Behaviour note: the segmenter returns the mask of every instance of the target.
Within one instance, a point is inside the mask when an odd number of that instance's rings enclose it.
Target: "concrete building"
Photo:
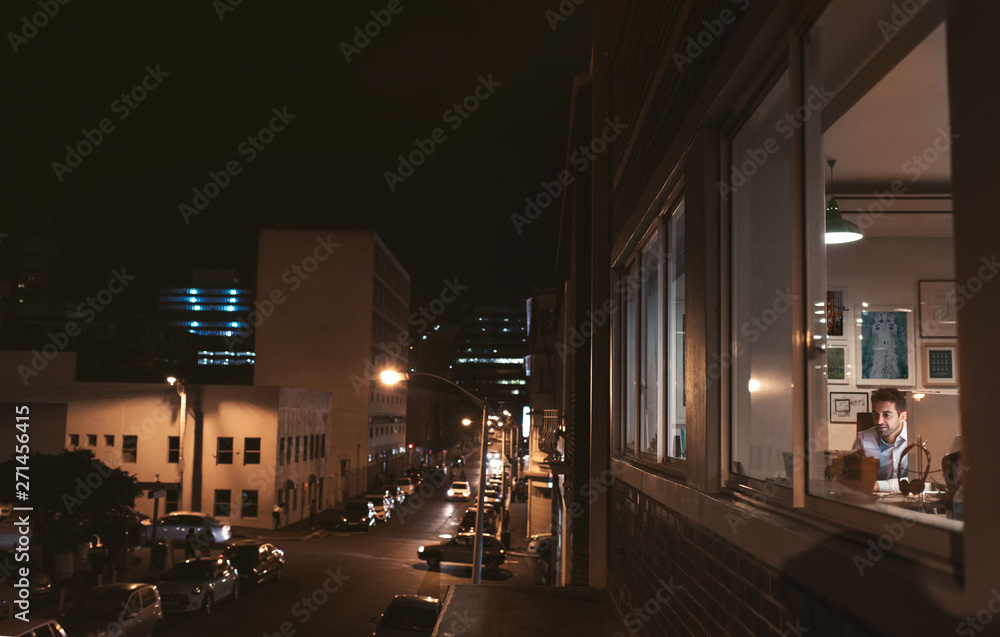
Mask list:
[[[567,347],[574,332],[586,333],[567,383],[586,418],[565,414],[568,471],[557,486],[568,556],[563,580],[606,589],[633,635],[847,635],[970,634],[994,631],[1000,511],[991,501],[1000,470],[992,459],[1000,445],[991,397],[999,344],[989,337],[1000,303],[995,277],[998,228],[992,186],[998,140],[992,85],[984,83],[983,66],[1000,57],[994,29],[1000,6],[945,1],[599,2],[594,5],[594,52],[589,77],[577,83],[567,168],[576,178],[560,245],[575,244],[580,267],[567,273]],[[907,442],[926,447],[930,457],[911,449],[910,478],[927,468],[932,494],[873,494],[874,479],[852,471],[851,448],[878,385],[907,392]],[[864,236],[856,243],[836,243],[825,235],[839,223],[832,200]],[[960,480],[941,471],[943,455],[960,450]],[[583,147],[594,160],[585,173],[577,172],[572,154]]]
[[[260,234],[256,308],[251,320],[256,341],[255,384],[286,386],[325,392],[333,396],[329,432],[331,477],[339,478],[338,499],[361,494],[378,480],[402,473],[406,463],[406,388],[388,387],[377,381],[377,371],[389,366],[407,370],[408,348],[409,276],[375,232],[291,231],[268,230]]]
[[[0,358],[0,406],[28,405],[33,451],[56,454],[63,449],[87,448],[108,466],[126,470],[148,491],[157,486],[167,494],[159,506],[160,515],[177,509],[201,511],[241,526],[269,528],[273,526],[272,509],[276,503],[284,507],[283,525],[309,518],[310,502],[320,510],[333,503],[338,483],[327,479],[328,439],[331,400],[328,393],[282,387],[195,385],[184,386],[184,418],[181,409],[181,393],[169,384],[80,382],[73,380],[74,354],[62,352],[30,387],[25,387],[15,371],[31,353],[3,352]],[[144,497],[136,502],[136,511],[153,516],[154,501]],[[0,441],[0,451],[6,458],[12,451],[13,439]]]

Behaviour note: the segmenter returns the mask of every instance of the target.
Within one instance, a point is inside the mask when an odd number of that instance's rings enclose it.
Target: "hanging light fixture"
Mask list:
[[[855,224],[846,220],[841,216],[837,202],[832,196],[826,207],[826,217],[825,244],[834,244],[854,242],[864,237],[859,227]],[[831,170],[831,187],[832,185],[832,174],[836,159],[827,160]]]

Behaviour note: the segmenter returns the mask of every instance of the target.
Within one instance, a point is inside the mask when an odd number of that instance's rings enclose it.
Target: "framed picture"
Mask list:
[[[923,385],[927,387],[958,387],[957,370],[957,345],[952,343],[939,343],[929,342],[922,344],[922,352],[921,361]]]
[[[827,380],[828,384],[848,384],[851,374],[851,366],[849,360],[849,347],[845,344],[832,344],[828,343],[826,348],[827,360]]]
[[[927,338],[957,337],[957,327],[956,288],[954,281],[918,281],[920,324],[920,337]]]
[[[843,289],[831,289],[827,291],[826,308],[826,327],[827,337],[833,339],[842,339],[846,338],[844,318],[844,314],[846,307],[844,303],[845,299],[845,293]]]
[[[859,364],[854,380],[857,385],[911,386],[915,383],[913,343],[913,312],[911,306],[858,306],[855,320],[858,328],[857,357]]]
[[[858,413],[864,413],[869,411],[869,394],[862,392],[830,392],[830,423],[847,423],[856,424]]]

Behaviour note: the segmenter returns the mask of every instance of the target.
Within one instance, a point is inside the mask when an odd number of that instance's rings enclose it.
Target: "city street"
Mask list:
[[[443,535],[454,533],[458,523],[471,502],[446,502],[443,496],[447,486],[435,487],[427,481],[422,490],[429,498],[411,497],[404,505],[396,507],[389,521],[379,523],[370,531],[324,531],[317,537],[279,540],[266,530],[259,533],[285,552],[286,561],[283,579],[241,592],[240,600],[220,602],[208,617],[199,613],[167,614],[166,636],[232,634],[274,636],[319,636],[372,634],[370,618],[378,616],[394,595],[402,593],[444,598],[451,585],[471,583],[471,566],[444,562],[434,571],[416,557],[419,545],[440,542]],[[483,572],[482,585],[531,585],[535,582],[532,559],[523,555],[508,554],[507,562],[496,572]],[[514,554],[525,543],[515,535]],[[469,467],[467,473],[473,481],[476,469]]]

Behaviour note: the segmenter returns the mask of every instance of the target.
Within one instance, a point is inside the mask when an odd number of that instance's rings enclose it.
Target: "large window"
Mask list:
[[[179,436],[168,436],[168,456],[167,463],[179,463],[180,451],[180,440]]]
[[[260,464],[261,440],[259,437],[246,437],[244,440],[244,464]]]
[[[849,46],[834,35],[846,24],[886,23],[895,6],[883,1],[865,4],[863,16],[846,3],[833,3],[814,25],[806,49],[806,87],[822,86],[825,97],[807,134],[807,174],[823,176],[806,182],[808,214],[821,215],[833,200],[842,219],[855,225],[862,237],[854,242],[833,243],[824,238],[824,224],[814,224],[809,234],[809,304],[816,309],[810,328],[819,353],[810,378],[809,495],[871,507],[894,515],[917,513],[916,520],[960,530],[950,502],[958,486],[957,471],[942,472],[942,465],[959,466],[960,436],[957,365],[957,309],[951,203],[951,144],[945,23],[918,18],[893,31],[861,30]],[[877,429],[873,391],[886,387],[901,392],[906,401],[898,412],[901,428],[887,440]],[[923,477],[928,486],[919,495],[900,493],[900,481]]]
[[[684,458],[686,451],[686,439],[684,409],[684,231],[683,202],[671,214],[662,216],[650,230],[623,270],[614,290],[621,317],[616,325],[616,337],[620,342],[617,379],[622,390],[618,412],[621,416],[622,448],[624,454],[655,462]]]
[[[227,489],[216,489],[214,492],[214,501],[213,516],[217,517],[226,518],[231,517],[231,490]]]
[[[790,486],[792,447],[793,336],[792,329],[793,302],[791,286],[792,263],[790,135],[783,134],[789,114],[789,82],[787,70],[773,83],[732,138],[728,182],[719,185],[723,200],[731,203],[732,251],[732,309],[728,348],[720,360],[709,366],[710,373],[720,374],[732,371],[731,471],[740,475]]]
[[[234,443],[232,437],[217,437],[217,445],[216,460],[217,464],[232,464],[233,460]]]
[[[242,492],[241,509],[241,518],[254,518],[258,516],[258,490],[245,490]]]
[[[137,457],[138,437],[134,435],[122,435],[122,463],[137,463]]]

